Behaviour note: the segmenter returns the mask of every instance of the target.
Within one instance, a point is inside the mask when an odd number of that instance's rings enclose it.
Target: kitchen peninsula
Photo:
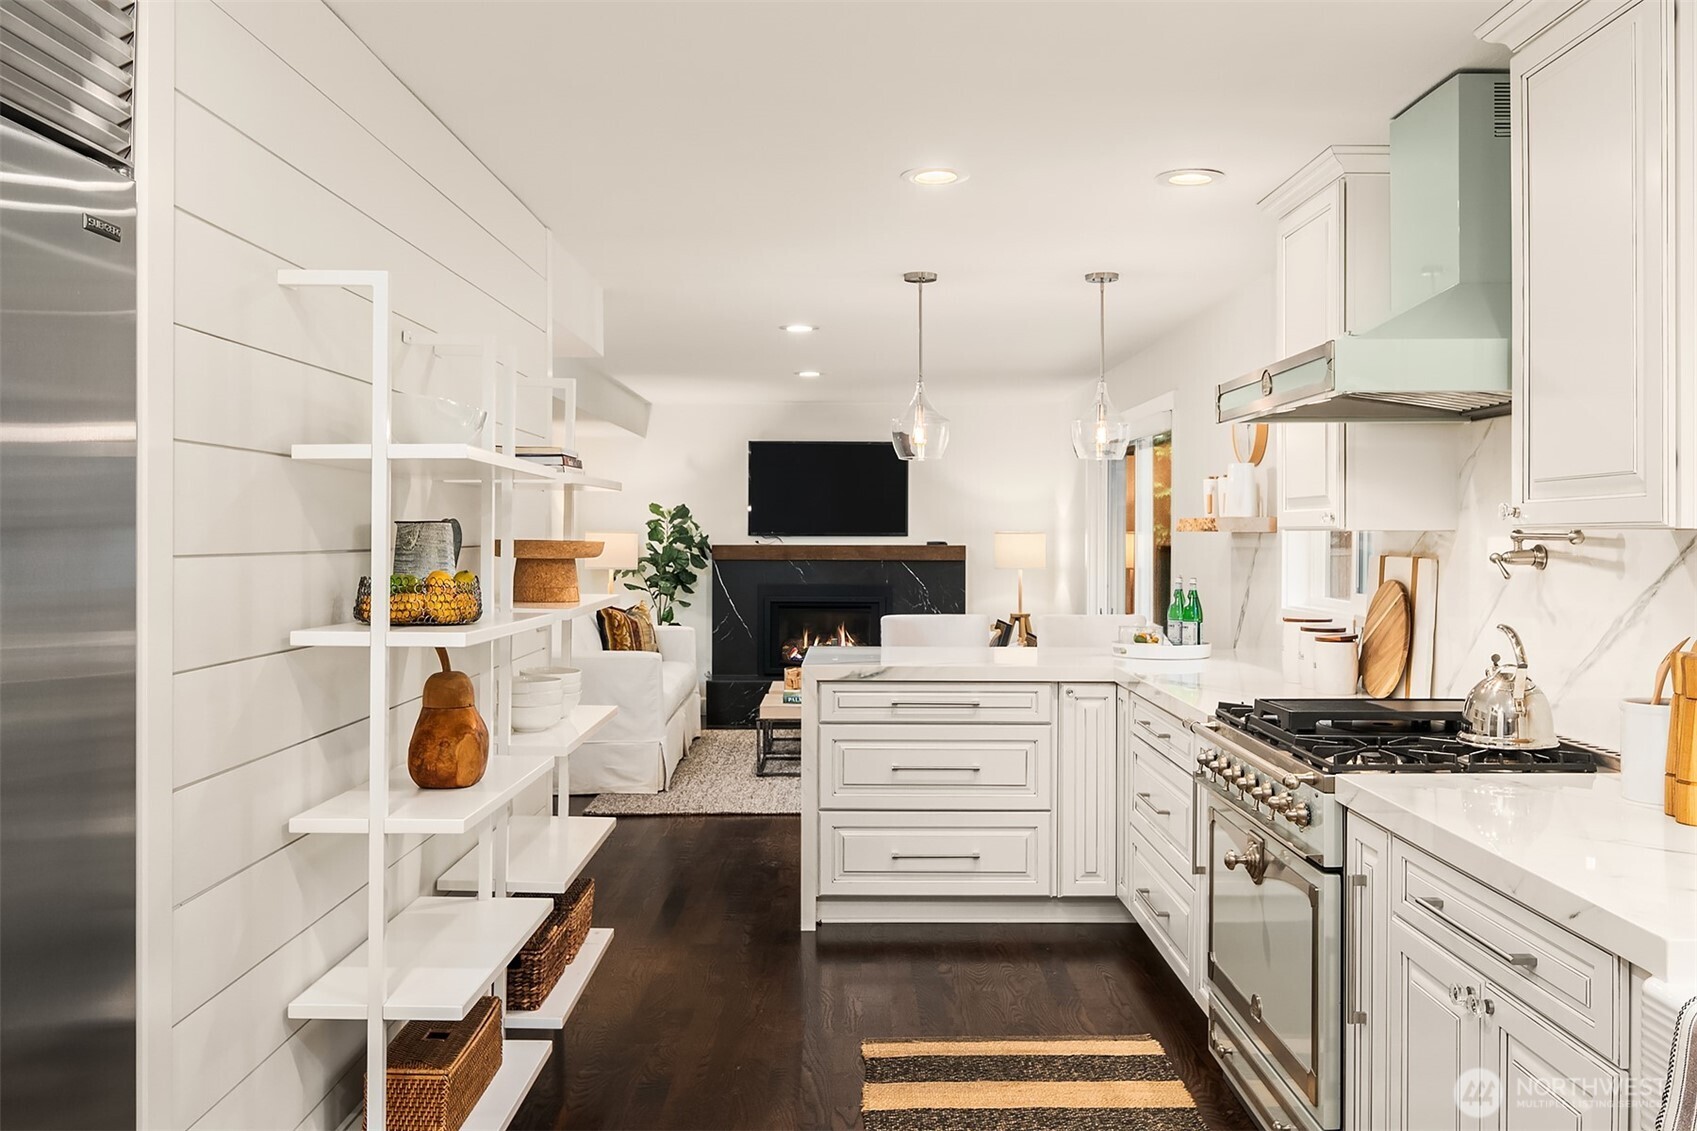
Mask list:
[[[1395,711],[1419,720],[1445,703],[1312,699],[1267,665],[1225,657],[1194,663],[1133,663],[1093,649],[814,648],[803,665],[802,931],[837,922],[1070,922],[1136,920],[1207,1015],[1218,1062],[1266,1127],[1430,1126],[1446,1110],[1456,1062],[1490,1068],[1511,1087],[1517,1062],[1498,1063],[1498,1048],[1529,1048],[1575,1090],[1574,1113],[1612,1114],[1616,1128],[1645,1127],[1635,1095],[1659,1093],[1677,1009],[1697,979],[1697,833],[1624,801],[1611,759],[1510,768],[1481,750],[1456,756],[1441,730],[1415,724],[1412,737],[1435,761],[1396,767],[1348,748],[1346,718]],[[1274,721],[1300,728],[1303,712],[1325,711],[1320,761],[1294,761]],[[1402,1055],[1414,1048],[1443,1048],[1437,1058]]]

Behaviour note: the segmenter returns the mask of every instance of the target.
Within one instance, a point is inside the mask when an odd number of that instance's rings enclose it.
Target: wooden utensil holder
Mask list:
[[[1674,693],[1671,702],[1665,781],[1664,811],[1680,824],[1697,826],[1697,653],[1682,652],[1676,656],[1672,668]]]

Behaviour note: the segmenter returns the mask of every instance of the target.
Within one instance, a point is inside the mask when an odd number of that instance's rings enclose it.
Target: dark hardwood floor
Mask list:
[[[1208,1056],[1201,1013],[1140,930],[1133,925],[830,927],[806,935],[798,931],[799,818],[715,816],[623,819],[588,871],[597,878],[595,924],[617,929],[613,943],[514,1127],[593,1128],[610,1131],[859,1128],[860,1041],[867,1037],[1151,1034],[1161,1041],[1211,1127],[1236,1131],[1253,1126]]]

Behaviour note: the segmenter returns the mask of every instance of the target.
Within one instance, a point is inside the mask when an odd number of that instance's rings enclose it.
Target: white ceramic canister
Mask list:
[[[1317,695],[1332,697],[1354,696],[1358,690],[1359,676],[1358,636],[1345,633],[1333,635],[1316,634],[1311,643],[1314,657],[1313,670],[1313,688]]]
[[[1284,681],[1289,684],[1298,684],[1302,682],[1300,671],[1301,645],[1301,628],[1307,625],[1324,625],[1329,623],[1328,618],[1296,615],[1283,617],[1281,627],[1281,668]]]
[[[1298,655],[1297,660],[1299,675],[1298,682],[1305,688],[1312,688],[1314,683],[1315,663],[1314,638],[1319,635],[1335,635],[1347,631],[1341,626],[1327,622],[1300,625],[1298,631]]]
[[[1623,797],[1630,802],[1662,808],[1664,803],[1666,760],[1671,703],[1652,705],[1647,699],[1625,699],[1621,702],[1620,777]]]
[[[1221,514],[1228,517],[1253,517],[1259,513],[1259,493],[1255,465],[1248,463],[1233,463],[1228,465],[1225,486],[1225,499]]]

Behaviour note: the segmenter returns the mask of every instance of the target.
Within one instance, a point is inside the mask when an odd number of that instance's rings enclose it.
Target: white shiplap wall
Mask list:
[[[285,266],[390,270],[397,387],[476,399],[473,363],[400,344],[402,329],[495,337],[514,348],[521,377],[548,374],[548,233],[538,221],[319,1],[184,0],[169,19],[171,78],[153,96],[169,103],[173,207],[164,251],[173,261],[167,348],[173,375],[171,530],[171,916],[169,1101],[152,1106],[174,1128],[335,1128],[359,1103],[363,1025],[287,1019],[287,1002],[363,939],[364,846],[360,838],[290,835],[289,816],[364,780],[365,652],[290,649],[290,628],[347,619],[371,541],[364,473],[292,462],[291,443],[357,439],[368,428],[368,302],[354,292],[278,288],[275,271]],[[460,838],[389,838],[391,914],[432,887],[435,877],[470,846]],[[475,488],[397,480],[394,511],[397,518],[459,517],[473,538],[479,513]],[[390,693],[398,764],[433,656],[400,653]],[[515,422],[537,441],[552,433],[548,392],[524,391]],[[517,531],[543,534],[558,498],[524,497]],[[457,653],[456,667],[487,672],[488,648]],[[544,647],[538,638],[516,642],[521,655]],[[539,810],[549,803],[541,789],[522,808]]]

